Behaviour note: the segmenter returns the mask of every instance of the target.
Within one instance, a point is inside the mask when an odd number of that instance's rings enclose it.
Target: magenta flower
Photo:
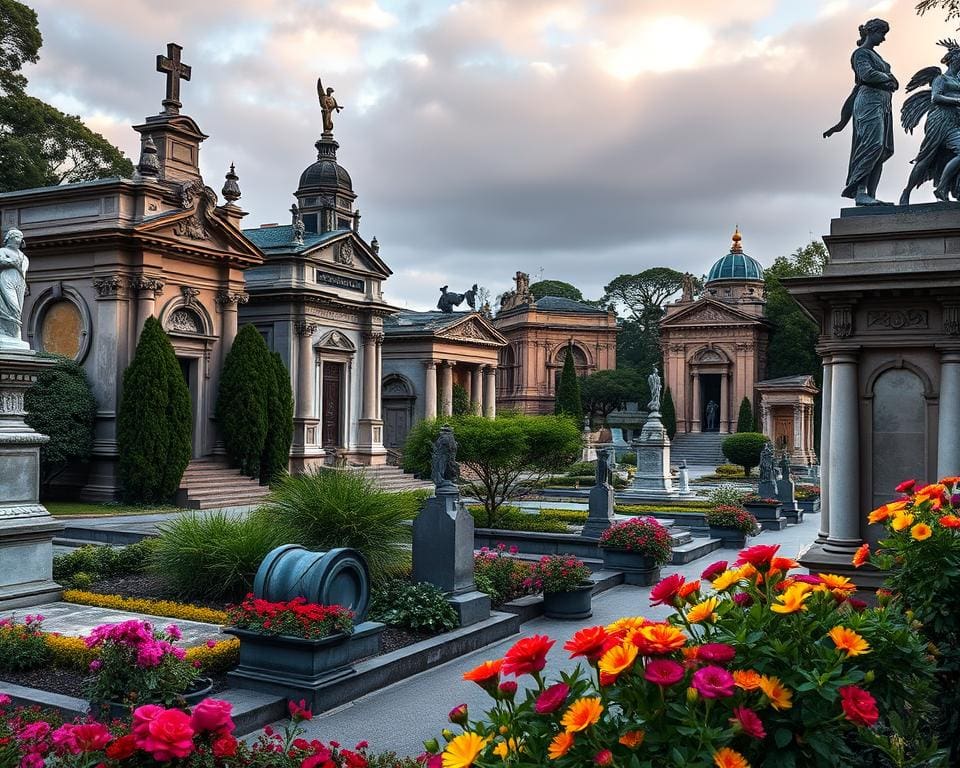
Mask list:
[[[714,563],[709,566],[702,572],[701,577],[703,580],[712,581],[714,578],[728,569],[728,561],[722,560]]]
[[[735,657],[736,653],[735,649],[730,645],[722,643],[708,643],[698,647],[698,658],[710,663],[721,664],[728,663]]]
[[[684,678],[684,668],[677,662],[667,659],[655,659],[648,662],[644,669],[644,677],[647,681],[660,686],[665,687],[674,685]]]
[[[548,714],[553,712],[560,708],[565,702],[570,690],[569,686],[565,683],[557,683],[545,689],[538,697],[535,704],[535,711],[539,714]]]
[[[711,665],[702,668],[693,674],[691,685],[703,698],[713,699],[732,696],[734,692],[735,682],[731,674],[721,667]]]
[[[756,739],[763,739],[766,735],[762,722],[757,714],[752,710],[746,707],[741,706],[734,709],[734,717],[730,722],[735,725],[739,725],[740,729],[746,734]]]

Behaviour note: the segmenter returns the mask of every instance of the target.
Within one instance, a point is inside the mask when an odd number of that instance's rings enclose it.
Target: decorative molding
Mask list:
[[[906,309],[872,310],[867,312],[867,328],[881,328],[887,330],[918,329],[925,329],[929,327],[929,310],[917,308],[908,308]]]
[[[448,338],[467,340],[491,341],[490,335],[486,332],[474,322],[469,322],[456,327],[446,333],[440,334]]]
[[[181,286],[180,290],[183,298],[183,306],[188,307],[192,307],[197,297],[201,293],[199,289],[189,286]]]
[[[294,325],[294,329],[297,336],[304,337],[311,337],[319,327],[318,323],[306,321],[297,321]]]
[[[204,325],[201,319],[194,310],[186,307],[180,307],[169,314],[166,324],[166,330],[180,333],[197,334],[202,335],[204,332]]]
[[[369,343],[371,342],[377,345],[383,344],[382,343],[384,336],[383,332],[373,331],[367,331],[362,334],[362,338],[365,343]]]
[[[162,295],[163,289],[165,283],[162,279],[150,277],[143,275],[136,275],[130,280],[130,285],[134,290],[143,291],[154,291],[154,297]]]
[[[832,335],[838,338],[846,338],[852,335],[853,331],[853,320],[852,309],[850,305],[840,305],[834,307],[832,313]]]
[[[245,304],[249,301],[249,293],[242,291],[238,291],[220,290],[215,297],[215,301],[218,307],[222,310],[230,306]]]
[[[956,304],[945,304],[943,308],[943,328],[944,332],[951,336],[960,336],[960,305]]]
[[[327,285],[338,288],[364,293],[366,285],[364,280],[336,274],[322,270],[316,268],[315,273],[315,280],[318,284]]]
[[[120,274],[114,274],[109,276],[93,278],[93,285],[99,298],[112,297],[119,295],[125,287],[124,281]]]
[[[20,416],[25,415],[24,394],[22,391],[2,391],[0,394],[0,414],[7,415],[15,415]]]
[[[189,217],[181,220],[176,223],[173,228],[174,234],[180,237],[184,237],[194,240],[204,240],[208,238],[208,234],[197,214],[194,214]]]
[[[182,183],[178,191],[179,203],[181,208],[185,210],[192,208],[197,197],[203,193],[204,189],[204,185],[202,179],[195,179]]]
[[[352,241],[348,238],[338,245],[340,246],[335,250],[334,260],[336,263],[348,266],[354,266],[354,250]]]

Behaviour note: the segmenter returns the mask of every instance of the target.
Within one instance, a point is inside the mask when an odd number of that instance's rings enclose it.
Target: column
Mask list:
[[[374,397],[376,413],[375,418],[382,421],[382,384],[383,380],[382,367],[382,349],[384,338],[384,333],[377,333],[375,338],[376,348],[376,366],[375,389]]]
[[[690,432],[698,433],[701,432],[701,419],[702,415],[701,400],[701,390],[698,373],[694,372],[692,375],[692,419]]]
[[[825,550],[838,553],[851,553],[861,544],[860,491],[859,399],[857,382],[858,370],[856,353],[836,353],[833,358],[831,388],[830,437],[829,469],[831,482],[829,488],[830,528],[828,539],[824,546]]]
[[[454,365],[449,361],[443,361],[441,365],[440,378],[441,404],[441,416],[452,416],[453,377],[452,371]]]
[[[762,433],[772,440],[773,438],[771,426],[771,408],[768,403],[761,401],[761,416],[760,421]]]
[[[720,400],[719,432],[725,433],[730,431],[729,416],[729,372],[721,373]]]
[[[135,344],[139,337],[147,318],[153,316],[155,309],[155,299],[163,293],[164,280],[138,275],[131,280],[131,287],[137,291],[137,323]]]
[[[422,362],[425,368],[424,401],[424,419],[435,419],[437,416],[437,363],[433,360],[427,360]]]
[[[829,462],[831,432],[830,428],[832,415],[832,358],[825,355],[823,365],[821,431],[819,462],[821,497],[820,528],[818,534],[817,541],[824,543],[829,538],[830,528],[830,513],[829,490],[830,479]]]
[[[297,378],[295,411],[298,418],[307,419],[313,417],[314,370],[314,354],[312,346],[312,336],[318,326],[305,320],[296,324],[295,331],[298,337],[297,368]]]
[[[231,291],[225,289],[217,293],[215,300],[221,312],[221,342],[222,358],[227,355],[237,334],[238,326],[238,305],[247,303],[249,296],[245,291]]]
[[[791,453],[791,458],[796,458],[801,454],[805,447],[803,444],[803,437],[805,433],[804,419],[805,411],[804,407],[799,403],[794,405],[793,412],[793,447]]]
[[[488,418],[495,418],[496,414],[496,384],[497,370],[496,366],[489,365],[483,367],[485,380],[483,391],[483,415]]]
[[[483,374],[481,366],[476,365],[471,372],[471,389],[470,393],[471,399],[471,408],[472,412],[479,415],[482,411],[483,399]]]
[[[376,406],[377,378],[378,367],[376,358],[377,346],[377,334],[373,332],[365,332],[362,336],[362,358],[363,380],[361,410],[360,418],[367,421],[376,419],[377,408]]]
[[[938,434],[937,477],[941,478],[960,474],[960,351],[951,350],[941,352]]]

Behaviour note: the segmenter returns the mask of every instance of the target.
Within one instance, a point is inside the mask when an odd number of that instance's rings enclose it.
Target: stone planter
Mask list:
[[[548,618],[564,620],[573,620],[589,618],[592,614],[592,606],[591,606],[593,586],[592,582],[583,582],[579,587],[569,591],[557,592],[543,592],[543,599],[544,615]]]
[[[821,508],[821,502],[820,497],[815,497],[817,498],[806,500],[797,500],[797,504],[804,513],[818,513]]]
[[[623,572],[625,583],[637,586],[649,586],[660,580],[660,568],[651,557],[634,552],[619,549],[602,548],[604,569]]]
[[[132,705],[114,701],[104,702],[97,702],[91,701],[90,706],[91,715],[102,722],[108,722],[114,720],[124,720],[129,719],[132,713]],[[190,690],[182,695],[182,699],[187,707],[191,707],[197,704],[209,695],[213,686],[212,679],[203,677],[198,678]],[[146,701],[137,701],[137,706],[154,702]]]
[[[721,548],[743,549],[746,545],[746,534],[739,529],[731,527],[710,525],[709,528],[709,537],[721,540]]]
[[[804,511],[800,506],[798,501],[793,509],[785,508],[783,512],[783,515],[787,522],[791,524],[798,524],[803,522]]]
[[[781,515],[783,507],[782,503],[745,502],[743,507],[756,518],[763,530],[783,530],[787,524],[787,520]]]

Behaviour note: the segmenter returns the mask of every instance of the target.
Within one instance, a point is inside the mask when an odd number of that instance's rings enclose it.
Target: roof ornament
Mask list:
[[[317,91],[322,114],[323,138],[333,139],[333,116],[334,112],[339,113],[344,108],[337,101],[333,95],[335,90],[331,87],[324,89],[321,78],[318,76],[317,85]]]
[[[292,218],[292,223],[293,243],[299,246],[304,245],[304,239],[305,227],[302,214],[296,203],[293,203],[290,210]]]
[[[740,234],[738,225],[736,225],[734,233],[732,237],[732,242],[731,253],[738,253],[736,254],[743,253],[741,243],[742,239],[742,235]]]
[[[241,196],[241,192],[238,183],[238,176],[235,171],[235,164],[231,163],[230,168],[225,177],[226,180],[222,188],[221,193],[229,205],[234,204]]]
[[[476,311],[476,296],[478,289],[477,284],[473,284],[471,289],[462,294],[450,292],[447,285],[440,287],[441,295],[437,305],[438,309],[444,313],[452,313],[454,308],[460,305],[465,299],[472,310]]]
[[[181,62],[182,46],[174,43],[168,43],[166,57],[162,54],[157,55],[156,68],[158,72],[166,74],[166,94],[162,104],[164,108],[163,113],[170,115],[177,115],[182,105],[180,101],[180,80],[191,80],[192,67]]]
[[[137,170],[141,176],[159,176],[160,172],[160,165],[158,157],[158,151],[151,134],[146,134],[141,146],[141,152],[137,167]]]

